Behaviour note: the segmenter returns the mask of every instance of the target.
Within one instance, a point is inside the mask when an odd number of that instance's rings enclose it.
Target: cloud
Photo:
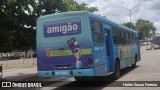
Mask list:
[[[155,0],[151,6],[150,9],[152,10],[156,10],[160,11],[160,0]]]
[[[132,22],[135,23],[137,19],[141,19],[148,20],[154,23],[154,24],[157,29],[157,33],[158,31],[160,34],[160,4],[160,0],[75,0],[78,1],[80,4],[80,2],[84,2],[88,4],[89,7],[96,7],[100,10],[94,13],[99,14],[103,15],[101,16],[106,16],[107,18],[120,24],[127,22],[130,22],[130,11],[126,9],[132,9],[131,12]],[[138,5],[139,4],[141,5]],[[137,5],[139,6],[136,6]],[[134,7],[135,6],[137,7]]]
[[[153,1],[155,0],[138,0],[141,2]]]
[[[157,32],[160,33],[160,28],[158,28],[156,27],[160,27],[160,22],[154,22],[154,25],[157,29]]]

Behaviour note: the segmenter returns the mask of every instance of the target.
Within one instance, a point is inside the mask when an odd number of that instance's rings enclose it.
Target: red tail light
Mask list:
[[[88,64],[89,66],[93,65],[93,60],[92,56],[89,56],[88,59]]]

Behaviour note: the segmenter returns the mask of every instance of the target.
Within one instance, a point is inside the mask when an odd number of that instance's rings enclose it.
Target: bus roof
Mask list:
[[[70,12],[64,12],[52,14],[45,15],[38,18],[39,19],[45,19],[55,17],[59,17],[69,16],[73,15],[71,16],[83,14],[88,14],[86,12],[88,11],[72,11]]]
[[[69,12],[64,12],[53,14],[51,14],[39,17],[38,19],[45,19],[55,17],[71,16],[71,15],[75,16],[73,15],[78,15],[83,14],[84,16],[84,14],[89,16],[90,17],[94,18],[101,21],[101,22],[108,23],[110,25],[116,26],[120,28],[122,28],[128,31],[135,33],[136,33],[138,32],[134,30],[120,24],[118,24],[106,18],[101,17],[88,11],[73,11]]]
[[[93,17],[103,22],[107,23],[111,25],[116,26],[120,28],[122,28],[131,32],[136,33],[138,32],[125,26],[120,24],[118,24],[106,18],[101,17],[96,15],[89,12],[87,12],[91,18],[92,17]]]

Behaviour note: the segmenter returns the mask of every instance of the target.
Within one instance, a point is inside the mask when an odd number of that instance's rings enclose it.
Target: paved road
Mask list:
[[[137,67],[135,68],[128,67],[128,68],[121,70],[121,74],[122,74],[121,78],[120,78],[116,81],[110,82],[95,82],[97,83],[91,82],[79,82],[79,83],[74,81],[74,78],[69,78],[65,79],[66,81],[55,83],[45,86],[47,87],[37,88],[30,88],[30,90],[36,90],[34,89],[41,90],[87,90],[85,89],[90,90],[160,90],[160,87],[108,87],[114,85],[118,82],[117,81],[160,81],[160,50],[150,50],[146,51],[145,49],[141,50],[143,51],[142,56],[141,54],[142,59],[141,61],[137,63]],[[109,76],[102,79],[110,80],[111,77],[112,79],[112,75]],[[93,87],[80,87],[82,86],[89,86],[86,84],[93,84]],[[20,90],[23,88],[13,88],[16,90]],[[27,90],[27,88],[24,88],[24,90],[26,89]],[[50,81],[52,81],[51,79]],[[77,87],[78,85],[79,87]]]
[[[3,78],[7,80],[16,81],[18,81],[28,77],[35,76],[37,72],[37,67],[34,67],[32,68],[19,69],[15,70],[17,69],[14,70],[13,68],[13,72],[11,69],[11,71],[7,71],[3,72]]]
[[[80,86],[84,86],[88,83],[78,83],[77,85],[77,82],[62,82],[58,84],[49,85],[48,87],[44,87],[40,89],[43,90],[52,90],[50,89],[59,90],[76,90],[74,89],[83,90],[81,89],[87,90],[85,89],[92,90],[160,90],[160,87],[108,87],[114,85],[118,82],[117,81],[160,81],[160,50],[145,50],[144,46],[142,49],[141,60],[141,61],[137,63],[137,67],[135,68],[128,67],[128,68],[121,70],[122,74],[121,78],[120,78],[116,81],[112,82],[101,82],[93,83],[94,84],[93,87],[89,87],[85,88]],[[104,79],[109,79],[113,76],[111,75],[107,77]],[[69,78],[70,81],[74,81],[74,79],[73,78]],[[77,88],[77,86],[79,86],[82,88]],[[92,82],[88,82],[90,83],[92,84]],[[83,85],[78,85],[81,84]]]
[[[149,50],[147,51],[141,55],[142,59],[141,57],[142,60],[138,63],[138,67],[127,74],[119,79],[119,81],[123,81],[127,80],[132,81],[160,81],[160,50]]]

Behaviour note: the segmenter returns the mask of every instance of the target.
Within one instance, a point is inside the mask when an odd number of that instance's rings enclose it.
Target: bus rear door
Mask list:
[[[95,68],[94,66],[95,76],[105,76],[107,74],[106,59],[105,48],[104,39],[104,35],[103,31],[102,24],[101,22],[95,20],[91,20],[91,28],[92,32],[93,44],[93,54],[94,62]]]
[[[112,68],[113,64],[112,66],[113,62],[111,57],[112,55],[113,49],[111,48],[113,48],[111,44],[112,44],[111,31],[110,27],[109,26],[105,26],[104,29],[105,43],[106,57],[106,59],[107,63],[106,61],[107,65],[107,73],[111,72],[112,70],[113,72],[113,66]]]

